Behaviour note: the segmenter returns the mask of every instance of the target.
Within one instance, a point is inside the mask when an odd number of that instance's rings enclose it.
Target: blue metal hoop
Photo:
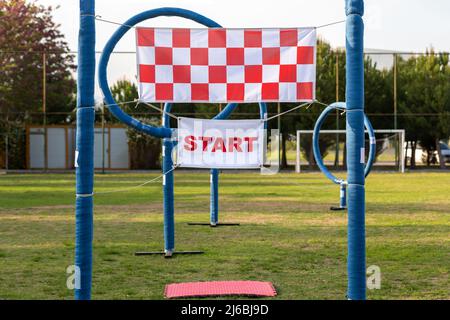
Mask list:
[[[171,137],[173,131],[169,128],[163,127],[156,127],[143,123],[132,117],[125,112],[119,107],[114,99],[110,90],[107,78],[107,68],[110,57],[116,45],[125,34],[129,30],[137,24],[145,20],[161,16],[175,16],[185,18],[199,23],[207,27],[214,28],[220,28],[221,26],[213,20],[187,9],[165,7],[167,8],[161,8],[149,10],[134,16],[121,25],[108,41],[105,46],[99,62],[98,72],[98,76],[100,88],[104,96],[104,100],[112,114],[124,123],[133,128],[140,131],[153,136],[163,138]]]
[[[163,138],[171,138],[172,134],[167,113],[163,115],[163,123],[162,127],[156,127],[143,123],[127,114],[117,104],[113,97],[108,84],[107,77],[107,68],[110,57],[115,47],[120,40],[130,28],[143,21],[160,16],[174,16],[186,18],[199,23],[210,28],[220,28],[221,26],[214,21],[192,11],[179,8],[158,8],[141,13],[129,19],[114,33],[105,46],[99,62],[99,84],[104,96],[104,100],[112,114],[124,123],[133,128],[140,131],[153,136]],[[175,244],[174,232],[173,179],[171,152],[174,144],[168,139],[164,139],[163,172],[169,172],[165,175],[164,196],[164,226],[165,252],[170,254],[173,252]],[[226,119],[236,107],[237,103],[229,103],[222,112],[215,117],[217,119]],[[217,201],[218,193],[217,188],[218,170],[211,170],[216,178],[212,188],[217,192],[212,192],[212,197],[215,200],[213,206],[217,208]],[[259,103],[260,109],[260,115],[263,119],[267,113],[267,108],[266,103]],[[166,103],[164,109],[165,112],[169,112],[173,103]]]
[[[346,103],[341,102],[337,102],[330,105],[326,108],[324,110],[319,117],[315,125],[313,135],[313,149],[314,157],[319,168],[326,176],[330,180],[339,185],[346,181],[338,178],[331,173],[324,164],[322,158],[320,151],[319,144],[319,138],[320,130],[326,118],[330,112],[337,109],[342,110],[346,110]],[[376,140],[373,128],[369,120],[365,114],[364,116],[364,123],[365,127],[368,132],[370,141],[370,147],[368,161],[365,167],[364,174],[366,178],[371,171],[375,158],[375,152]]]

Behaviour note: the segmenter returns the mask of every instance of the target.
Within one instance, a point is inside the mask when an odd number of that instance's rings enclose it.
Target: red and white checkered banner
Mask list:
[[[213,103],[230,102],[303,102],[315,100],[316,62],[316,30],[312,28],[283,29],[189,29],[148,28],[136,28],[139,86],[140,100],[147,102],[209,102]]]
[[[179,117],[178,121],[177,138],[178,136],[176,165],[182,167],[205,168],[241,169],[246,168],[260,168],[263,164],[263,156],[265,148],[264,141],[264,120],[260,119],[256,120],[214,120],[185,118]]]

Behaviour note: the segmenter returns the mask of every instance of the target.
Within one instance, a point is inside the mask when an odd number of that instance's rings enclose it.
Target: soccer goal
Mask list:
[[[373,166],[375,170],[396,171],[404,173],[405,169],[405,154],[404,150],[405,140],[405,130],[401,129],[393,130],[385,129],[387,130],[374,130],[376,138],[376,158]],[[346,130],[321,130],[319,141],[321,153],[324,159],[325,165],[332,169],[341,170],[345,169],[346,165]],[[312,144],[313,134],[313,130],[298,130],[296,133],[296,152],[295,171],[299,173],[305,170],[313,170],[317,169],[314,158]],[[366,147],[365,145],[366,161],[369,149],[369,138],[366,131]]]

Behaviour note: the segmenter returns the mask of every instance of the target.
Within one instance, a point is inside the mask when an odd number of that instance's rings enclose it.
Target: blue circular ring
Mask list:
[[[322,112],[317,121],[314,128],[313,139],[313,149],[314,157],[319,168],[326,176],[330,180],[337,184],[341,184],[345,182],[345,180],[335,177],[327,168],[324,164],[322,158],[320,151],[319,144],[319,136],[322,125],[326,118],[330,112],[337,109],[342,110],[346,110],[346,104],[342,102],[338,102],[330,105]],[[364,124],[369,136],[370,142],[370,148],[369,152],[368,161],[365,167],[365,171],[364,172],[366,178],[371,171],[375,158],[376,141],[373,128],[369,120],[364,113]]]
[[[104,96],[104,101],[113,115],[121,121],[131,127],[135,129],[150,135],[162,138],[171,137],[172,133],[172,129],[164,127],[156,127],[143,123],[132,117],[125,112],[119,107],[114,99],[110,90],[107,78],[107,67],[112,52],[119,41],[126,33],[131,28],[137,24],[145,20],[161,16],[175,16],[185,18],[196,22],[210,28],[220,28],[221,26],[214,21],[197,13],[186,9],[165,7],[146,11],[132,17],[119,27],[106,44],[102,54],[100,58],[98,70],[98,76],[100,88]]]

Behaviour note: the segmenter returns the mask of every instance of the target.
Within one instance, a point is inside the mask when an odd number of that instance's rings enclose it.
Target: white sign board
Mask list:
[[[260,168],[263,164],[264,142],[264,120],[209,120],[201,119],[179,118],[178,122],[177,165],[182,167],[201,168],[237,169]]]

